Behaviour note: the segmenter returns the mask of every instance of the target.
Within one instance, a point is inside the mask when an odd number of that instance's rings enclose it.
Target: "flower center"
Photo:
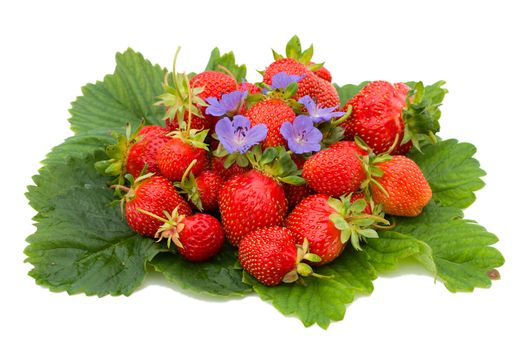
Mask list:
[[[234,142],[238,145],[242,145],[244,142],[248,128],[239,126],[239,127],[236,128],[234,132]]]
[[[297,134],[296,135],[295,140],[297,144],[302,144],[307,143],[306,130],[302,130]]]

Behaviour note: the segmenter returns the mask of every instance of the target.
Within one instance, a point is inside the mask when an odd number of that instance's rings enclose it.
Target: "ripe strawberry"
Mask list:
[[[365,194],[364,192],[358,192],[352,194],[350,201],[351,204],[358,200],[362,199],[365,200],[366,205],[362,212],[363,214],[367,214],[371,215],[372,213],[372,209],[369,202],[366,201]]]
[[[383,173],[381,177],[373,177],[384,189],[388,195],[372,181],[371,184],[371,192],[374,202],[383,204],[385,212],[392,215],[403,216],[417,216],[428,203],[432,196],[432,191],[426,179],[416,163],[407,157],[398,155],[389,160],[376,164]]]
[[[292,122],[295,118],[295,113],[291,107],[284,101],[279,99],[269,99],[258,102],[247,111],[246,116],[250,121],[251,125],[264,124],[267,126],[268,130],[267,136],[263,143],[263,147],[272,147],[287,144],[280,132],[280,128],[283,123],[287,121]]]
[[[197,175],[208,166],[208,161],[206,149],[196,147],[178,138],[173,138],[158,150],[156,159],[161,175],[172,181],[180,181],[182,178],[185,171],[194,159],[197,161],[192,170],[193,175]]]
[[[243,268],[260,282],[266,285],[271,286],[277,285],[283,282],[288,283],[293,282],[298,279],[298,274],[305,276],[311,275],[320,276],[313,273],[312,269],[304,263],[299,262],[304,258],[308,260],[319,260],[316,256],[307,252],[304,248],[295,244],[294,239],[290,231],[283,227],[270,227],[258,229],[252,232],[242,239],[239,248],[239,260]]]
[[[218,173],[212,170],[203,170],[199,175],[195,177],[187,170],[180,183],[174,183],[177,187],[181,188],[182,192],[185,193],[191,205],[192,205],[199,210],[207,212],[216,210],[218,207],[218,202],[219,192],[222,186],[224,180]]]
[[[285,221],[285,226],[294,234],[296,245],[305,240],[309,241],[310,252],[320,257],[320,261],[315,264],[322,265],[331,262],[341,254],[349,239],[356,250],[360,250],[359,240],[365,238],[377,238],[377,232],[368,227],[375,222],[388,223],[383,217],[366,213],[366,202],[361,198],[350,195],[335,199],[323,194],[315,194],[306,198],[294,208]]]
[[[219,98],[223,95],[231,92],[237,89],[237,83],[235,79],[223,73],[215,71],[206,71],[201,73],[197,74],[190,80],[190,84],[191,88],[198,88],[202,87],[205,89],[197,95],[199,97],[204,100],[209,97],[214,97]]]
[[[227,239],[232,245],[237,246],[242,238],[250,232],[260,228],[274,226],[282,224],[287,211],[287,203],[284,191],[281,185],[277,183],[274,179],[256,170],[249,171],[232,177],[224,183],[219,195],[219,208]]]
[[[376,154],[384,153],[392,146],[397,136],[398,146],[403,139],[405,126],[402,113],[406,105],[406,100],[409,89],[409,87],[402,83],[398,83],[393,85],[384,81],[373,81],[367,85],[344,105],[343,110],[347,110],[349,106],[352,106],[352,113],[348,121],[341,124],[345,131],[345,137],[352,138],[358,136],[366,142]],[[394,150],[393,154],[401,152]]]
[[[170,181],[160,176],[153,176],[142,180],[139,178],[135,184],[128,192],[124,198],[125,204],[125,211],[127,222],[132,230],[148,237],[153,237],[163,222],[145,213],[138,211],[143,210],[158,216],[163,216],[164,211],[171,212],[177,207],[180,214],[187,215],[191,215],[191,208],[177,192]]]
[[[288,202],[289,210],[291,210],[305,198],[314,193],[314,192],[309,186],[305,184],[301,185],[297,185],[284,184],[283,187]]]
[[[322,194],[315,194],[306,198],[293,209],[286,219],[285,225],[294,235],[296,243],[303,241],[306,237],[310,245],[310,251],[317,255],[321,258],[321,264],[325,264],[333,260],[340,255],[346,245],[341,240],[341,231],[335,227],[335,224],[328,218],[337,211],[328,205],[329,196]]]
[[[159,126],[145,126],[138,132],[139,140],[130,147],[127,157],[126,164],[126,171],[136,178],[140,175],[146,164],[148,165],[145,173],[151,173],[160,174],[156,159],[156,155],[159,149],[163,147],[171,138],[166,135],[169,131]]]
[[[261,93],[261,89],[257,86],[251,83],[247,82],[241,82],[243,83],[239,83],[237,87],[237,90],[242,91],[248,91],[248,94],[256,94]]]
[[[211,169],[216,172],[225,180],[226,180],[233,176],[244,173],[251,169],[248,167],[242,167],[236,164],[237,163],[232,164],[229,168],[224,168],[224,162],[227,157],[212,157],[211,164]]]
[[[339,196],[358,191],[362,183],[366,178],[366,173],[358,156],[358,152],[353,150],[354,146],[346,143],[342,145],[336,145],[315,154],[305,162],[302,175],[312,189],[317,192],[332,196]]]
[[[202,118],[194,115],[192,115],[191,124],[191,129],[202,130],[206,129],[210,129],[214,121],[212,117],[206,117]],[[169,119],[169,118],[165,120],[166,128],[171,131],[175,131],[180,129],[179,124],[177,118]],[[189,113],[185,111],[184,117],[184,121],[188,124],[188,117]]]

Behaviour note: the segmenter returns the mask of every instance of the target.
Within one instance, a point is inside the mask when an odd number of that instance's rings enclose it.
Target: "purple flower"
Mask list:
[[[281,134],[288,142],[288,147],[293,153],[298,154],[320,151],[320,143],[323,136],[320,130],[313,126],[313,119],[307,116],[299,116],[294,119],[293,123],[287,122],[283,123],[280,129]]]
[[[237,112],[244,102],[248,94],[248,91],[237,91],[237,90],[227,94],[223,94],[219,101],[216,97],[209,97],[205,100],[209,105],[206,109],[206,113],[217,117],[221,117],[227,114]]]
[[[261,123],[250,128],[250,120],[240,114],[233,117],[233,121],[228,118],[223,118],[218,121],[215,127],[215,131],[219,138],[220,142],[227,151],[231,154],[237,152],[244,154],[253,146],[259,143],[265,139],[268,131],[267,126]]]
[[[305,75],[298,76],[300,75],[288,75],[287,73],[283,72],[279,72],[274,75],[273,74],[271,87],[274,89],[286,89],[287,86],[295,82],[299,82],[304,76]]]
[[[311,97],[307,95],[299,99],[298,102],[303,104],[307,110],[308,114],[307,116],[311,118],[314,123],[319,123],[325,121],[330,121],[330,119],[340,117],[346,113],[342,112],[332,112],[338,107],[320,108]]]

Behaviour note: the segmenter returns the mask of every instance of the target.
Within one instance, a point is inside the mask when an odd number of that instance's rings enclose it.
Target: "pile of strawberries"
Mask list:
[[[434,136],[406,118],[417,118],[418,111],[411,106],[417,91],[402,83],[391,84],[384,81],[372,81],[348,101],[340,101],[330,73],[323,65],[311,62],[313,48],[302,51],[295,36],[287,46],[287,58],[274,53],[275,61],[264,70],[262,83],[237,82],[229,71],[207,71],[191,76],[174,71],[166,75],[163,93],[157,103],[166,109],[165,125],[142,125],[133,134],[129,126],[126,135],[115,135],[117,143],[107,147],[108,159],[96,163],[98,171],[116,177],[111,186],[120,198],[128,225],[139,234],[166,242],[173,252],[195,262],[207,260],[219,252],[225,241],[238,249],[238,258],[243,268],[260,282],[269,285],[295,281],[303,276],[323,277],[314,272],[315,267],[329,263],[338,257],[350,242],[348,249],[360,249],[365,240],[379,238],[378,230],[392,228],[394,216],[418,216],[433,194],[419,167],[404,154]]]

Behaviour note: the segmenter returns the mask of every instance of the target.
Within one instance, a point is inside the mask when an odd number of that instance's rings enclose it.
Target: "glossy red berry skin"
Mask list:
[[[239,248],[239,260],[243,268],[260,282],[269,286],[274,286],[280,284],[283,280],[284,276],[295,268],[296,264],[297,250],[293,236],[289,230],[283,227],[269,227],[256,230],[250,233],[242,239]]]
[[[212,170],[203,170],[195,179],[197,188],[202,205],[203,211],[207,212],[211,211],[215,211],[218,207],[218,203],[219,193],[224,181],[222,177],[216,172]]]
[[[196,262],[208,260],[214,256],[219,252],[224,241],[224,232],[220,222],[213,216],[201,213],[186,217],[183,221],[184,227],[178,238],[183,248],[177,246],[177,251],[187,260]]]
[[[197,161],[190,171],[196,176],[204,169],[208,166],[208,162],[207,153],[205,149],[195,147],[185,142],[178,138],[173,138],[158,150],[156,159],[161,175],[172,181],[180,181],[182,178],[185,171],[193,160]]]

